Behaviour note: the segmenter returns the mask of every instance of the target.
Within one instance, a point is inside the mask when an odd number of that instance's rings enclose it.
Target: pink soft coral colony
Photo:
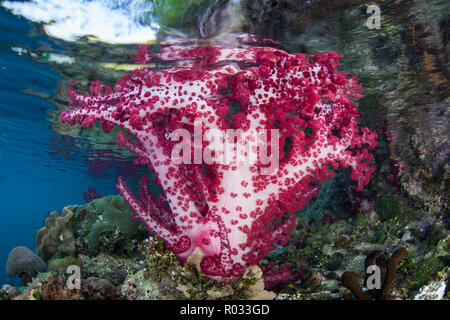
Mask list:
[[[311,198],[317,196],[320,188],[319,182],[332,177],[338,166],[352,169],[351,179],[356,181],[358,191],[367,183],[375,168],[369,164],[373,157],[368,151],[376,146],[376,134],[365,127],[361,131],[357,125],[359,115],[354,100],[361,97],[358,80],[336,70],[339,56],[332,52],[310,56],[289,53],[272,47],[250,47],[226,48],[212,45],[194,46],[174,44],[162,48],[159,54],[150,53],[148,46],[143,46],[136,60],[142,63],[154,60],[178,62],[176,66],[160,70],[141,68],[118,80],[113,91],[96,82],[91,87],[91,96],[85,96],[69,89],[72,105],[82,105],[79,109],[64,111],[61,115],[62,122],[90,127],[94,121],[100,120],[106,133],[115,125],[127,129],[128,134],[136,138],[135,144],[122,132],[118,134],[118,144],[137,154],[136,164],[146,164],[156,175],[155,182],[164,192],[165,197],[156,198],[148,188],[149,179],[145,177],[140,181],[139,201],[134,197],[120,176],[117,186],[124,199],[152,233],[157,234],[180,258],[185,259],[198,247],[205,255],[200,265],[206,276],[221,281],[239,278],[246,267],[257,264],[277,245],[285,245],[295,221],[295,212],[308,204]],[[169,138],[175,129],[183,128],[194,134],[193,123],[200,120],[203,131],[214,128],[222,130],[279,129],[279,168],[271,174],[262,174],[263,165],[258,162],[251,164],[175,164],[170,157],[175,143]],[[229,105],[239,105],[239,110],[230,117]],[[212,145],[204,138],[201,147],[203,151]],[[285,146],[288,137],[291,142],[287,152]]]

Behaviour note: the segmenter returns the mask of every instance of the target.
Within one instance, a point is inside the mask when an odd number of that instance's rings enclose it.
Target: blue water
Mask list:
[[[55,49],[61,49],[49,38],[34,35],[35,26],[25,19],[13,15],[0,6],[0,220],[0,286],[5,283],[18,284],[19,278],[8,278],[4,268],[10,250],[17,246],[25,246],[35,250],[34,238],[37,230],[43,226],[43,221],[49,211],[60,211],[65,205],[85,203],[82,193],[90,186],[94,186],[100,195],[117,194],[115,186],[119,172],[112,168],[111,161],[98,161],[101,156],[79,147],[80,143],[73,138],[59,135],[52,131],[52,118],[47,112],[58,108],[47,99],[41,96],[55,96],[58,81],[69,81],[56,73],[52,66],[34,61],[31,57],[16,54],[11,48],[18,47],[34,49],[45,45]],[[101,165],[104,174],[99,174],[88,168]],[[125,169],[134,170],[129,159],[124,162]],[[30,90],[38,94],[29,94]]]

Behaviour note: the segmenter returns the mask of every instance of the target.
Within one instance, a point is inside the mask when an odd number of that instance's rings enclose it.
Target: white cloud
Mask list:
[[[10,9],[14,14],[22,16],[32,21],[39,22],[43,22],[47,33],[51,36],[69,41],[73,41],[76,37],[86,35],[92,35],[98,38],[102,41],[112,43],[141,43],[156,39],[153,27],[140,25],[136,20],[136,14],[135,10],[142,1],[133,1],[129,5],[117,7],[113,10],[111,1],[105,1],[97,0],[91,1],[69,0],[33,0],[29,2],[2,1],[1,5],[6,8]]]

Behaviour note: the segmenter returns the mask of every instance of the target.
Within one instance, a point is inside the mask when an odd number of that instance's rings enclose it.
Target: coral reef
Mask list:
[[[81,279],[79,288],[70,288],[67,284],[69,279],[62,275],[57,275],[49,273],[41,273],[33,278],[32,282],[28,283],[26,287],[16,288],[6,284],[0,291],[0,300],[123,300],[126,298],[121,295],[119,290],[107,280],[95,277],[90,277],[86,279]]]
[[[38,255],[58,269],[57,265],[65,263],[64,259],[74,259],[79,254],[87,251],[121,253],[131,254],[136,251],[137,243],[149,235],[141,223],[132,219],[132,213],[123,201],[122,197],[117,195],[94,199],[85,205],[64,207],[60,216],[56,211],[49,214],[45,221],[45,226],[39,230],[36,236],[36,248]]]
[[[449,252],[448,238],[437,224],[426,227],[427,233],[422,233],[423,226],[417,217],[401,216],[402,220],[392,217],[383,221],[376,220],[381,213],[357,213],[350,219],[337,218],[331,222],[318,221],[312,216],[296,217],[296,228],[291,231],[291,240],[281,249],[275,250],[261,261],[261,268],[250,268],[245,272],[254,276],[244,277],[238,282],[220,284],[205,277],[200,266],[204,254],[198,247],[182,265],[175,254],[166,247],[162,241],[154,237],[137,241],[134,253],[118,249],[117,253],[95,250],[76,252],[76,256],[54,256],[49,262],[49,273],[39,273],[25,289],[10,287],[0,292],[0,299],[46,299],[50,298],[67,299],[247,299],[253,298],[298,299],[348,299],[350,294],[340,281],[342,273],[349,271],[364,275],[364,263],[374,251],[380,252],[393,247],[404,246],[410,252],[397,265],[397,278],[391,284],[391,290],[398,299],[422,299],[445,298]],[[82,282],[92,277],[107,280],[115,289],[116,295],[105,295],[83,289],[78,292],[56,288],[67,281],[66,268],[70,265],[80,265]],[[275,283],[270,292],[265,288],[262,271],[267,266],[272,266],[276,274],[283,276],[283,265],[288,265],[290,270],[302,271],[302,277],[289,283]],[[102,211],[93,211],[92,204],[80,206],[76,211],[74,225],[78,228],[98,219]],[[76,243],[86,243],[88,233],[80,232]],[[43,286],[54,275],[46,290],[52,290],[52,294],[43,292]],[[377,238],[384,239],[380,244],[375,243]],[[384,205],[375,209],[385,209]],[[379,238],[382,231],[383,237]]]
[[[64,274],[66,273],[68,267],[74,265],[80,266],[81,263],[80,263],[79,259],[73,256],[67,256],[59,258],[55,257],[48,261],[48,270],[52,272]]]
[[[210,280],[202,273],[200,264],[205,254],[197,247],[183,266],[179,261],[174,253],[167,249],[160,239],[152,237],[140,244],[140,250],[143,254],[144,260],[140,262],[142,267],[137,271],[129,274],[121,287],[122,294],[132,300],[161,299],[233,299],[274,299],[275,293],[265,290],[264,285],[263,274],[260,268],[255,266],[246,269],[242,278],[238,281],[233,281],[223,284]]]
[[[39,290],[33,289],[41,295],[41,299],[50,300],[122,300],[122,298],[115,287],[107,280],[93,277],[81,281],[80,289],[68,289],[66,285],[66,279],[61,276],[50,276],[47,281],[42,284]]]
[[[83,255],[79,256],[81,261],[82,269],[81,268],[83,278],[96,277],[107,279],[114,285],[121,285],[125,280],[128,275],[142,269],[142,265],[129,259],[127,256],[111,255],[102,253],[91,257]]]

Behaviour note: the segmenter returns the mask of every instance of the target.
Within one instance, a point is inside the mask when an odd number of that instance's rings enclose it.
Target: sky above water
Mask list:
[[[136,0],[121,1],[107,0],[82,1],[78,0],[33,0],[28,2],[16,1],[3,1],[1,5],[10,10],[16,15],[20,15],[31,21],[43,23],[47,34],[53,37],[69,41],[76,40],[77,37],[90,35],[104,42],[111,43],[144,43],[155,39],[155,32],[157,25],[150,26],[139,23],[139,17],[150,5],[148,1]]]

